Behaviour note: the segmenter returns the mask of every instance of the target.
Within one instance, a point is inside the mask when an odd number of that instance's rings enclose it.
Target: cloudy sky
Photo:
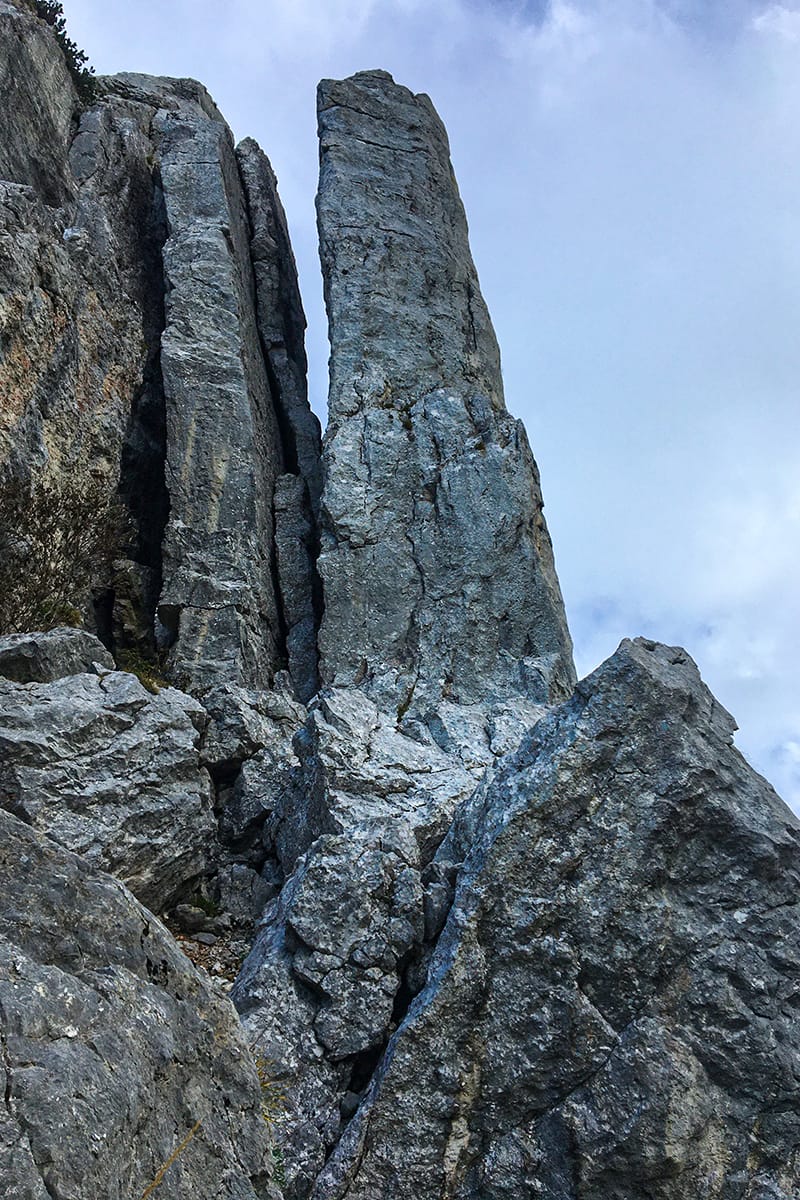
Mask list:
[[[309,323],[312,400],[324,421],[327,353],[313,209],[317,164],[314,93],[318,79],[381,66],[414,90],[430,93],[449,130],[453,159],[470,222],[473,251],[501,344],[509,409],[525,420],[542,475],[546,507],[581,674],[597,665],[625,635],[643,634],[688,647],[714,691],[739,721],[738,745],[790,802],[800,809],[800,565],[800,415],[800,0],[259,0],[65,0],[70,31],[100,72],[131,70],[198,77],[208,86],[239,138],[251,134],[265,147],[278,174],[295,244]]]

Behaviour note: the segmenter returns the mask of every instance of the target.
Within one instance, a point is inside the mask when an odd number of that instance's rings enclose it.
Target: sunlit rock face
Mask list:
[[[387,1200],[398,1195],[473,1200],[484,1197],[613,1198],[760,1197],[788,1200],[798,1192],[800,1118],[794,1100],[800,1045],[796,1012],[800,988],[797,896],[800,883],[800,822],[732,746],[733,721],[707,691],[686,652],[650,642],[629,642],[576,689],[573,699],[549,713],[460,810],[435,859],[440,877],[453,879],[450,911],[431,960],[425,985],[391,1040],[362,1103],[313,1190],[314,1200]]]

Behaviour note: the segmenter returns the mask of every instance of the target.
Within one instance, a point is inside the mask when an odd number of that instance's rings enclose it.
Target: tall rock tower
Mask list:
[[[447,135],[427,95],[415,95],[379,70],[338,82],[322,81],[318,97],[321,155],[318,217],[331,342],[329,424],[325,445],[321,560],[325,607],[320,643],[323,681],[343,685],[360,682],[380,707],[423,717],[443,698],[470,705],[498,696],[524,695],[545,702],[566,698],[574,682],[571,644],[544,517],[538,474],[523,427],[505,410],[498,347],[469,250],[467,224],[450,162]]]

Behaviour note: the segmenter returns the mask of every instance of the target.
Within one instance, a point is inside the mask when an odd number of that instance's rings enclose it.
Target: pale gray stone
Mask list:
[[[90,869],[86,863],[0,809],[0,1091],[0,1196],[5,1200],[138,1200],[192,1129],[196,1134],[164,1175],[156,1194],[165,1200],[192,1195],[227,1200],[276,1200],[258,1079],[232,1006],[188,961],[162,925],[116,880]]]
[[[302,313],[285,222],[270,167],[251,144],[244,153],[252,194],[246,198],[230,132],[205,89],[197,82],[127,74],[97,80],[97,99],[83,112],[52,31],[22,1],[1,5],[0,101],[8,119],[0,136],[0,323],[4,351],[0,369],[0,479],[48,479],[79,491],[91,482],[120,497],[132,518],[111,548],[114,566],[87,564],[86,582],[73,601],[107,641],[153,654],[155,626],[172,680],[197,692],[221,681],[266,687],[287,656],[277,590],[272,491],[285,459],[278,401],[291,407],[292,421],[285,425],[290,470],[299,470],[297,440],[315,503],[319,493],[319,430],[305,399]]]
[[[97,638],[84,630],[71,628],[59,628],[46,632],[12,635],[0,639],[0,677],[20,683],[48,683],[69,675],[88,673],[100,674],[116,670],[113,658]]]
[[[322,265],[331,336],[329,423],[325,438],[320,570],[324,586],[325,610],[320,639],[324,682],[364,687],[385,710],[424,718],[443,698],[466,704],[518,694],[543,703],[567,697],[574,681],[570,640],[544,519],[538,475],[522,425],[508,416],[504,405],[498,348],[469,251],[466,222],[451,167],[446,133],[427,96],[414,95],[378,70],[340,81],[323,80],[318,95],[321,159],[318,205]]]
[[[288,667],[299,698],[306,703],[318,689],[317,634],[321,610],[321,591],[316,569],[318,546],[318,515],[322,481],[320,422],[309,406],[307,394],[307,365],[304,342],[305,320],[286,218],[277,189],[277,181],[268,158],[252,139],[246,139],[237,146],[236,153],[247,203],[251,234],[250,249],[255,285],[256,319],[282,441],[283,459],[287,473],[276,480],[274,495],[276,564]]]
[[[276,882],[244,864],[237,862],[221,868],[217,877],[220,907],[239,925],[251,929],[262,916],[269,901],[273,899],[279,889]]]
[[[417,990],[426,955],[426,871],[459,805],[475,788],[474,776],[432,740],[418,741],[396,729],[396,719],[383,714],[367,696],[355,689],[335,689],[319,696],[294,744],[300,766],[287,777],[277,805],[266,817],[273,852],[288,878],[279,897],[266,909],[251,953],[232,993],[255,1051],[272,1061],[286,1099],[286,1112],[275,1132],[285,1165],[287,1199],[305,1196],[340,1131],[342,1104],[366,1086],[372,1065],[394,1027],[396,1010],[404,1006],[409,985]],[[257,757],[243,771],[259,769]],[[275,785],[263,793],[275,797]]]
[[[798,898],[800,891],[800,823],[732,747],[733,722],[705,688],[686,652],[643,641],[628,643],[577,688],[574,699],[550,713],[461,810],[437,858],[458,868],[452,905],[423,989],[390,1044],[367,1094],[313,1190],[314,1200],[385,1200],[406,1194],[422,1200],[495,1197],[604,1200],[767,1197],[791,1200],[800,1179],[796,1095],[800,1045],[795,1009],[800,989]]]
[[[250,249],[256,288],[256,318],[272,386],[273,397],[281,429],[286,466],[305,483],[312,511],[316,516],[322,486],[320,425],[307,400],[307,364],[304,342],[306,322],[299,290],[296,267],[285,214],[277,189],[277,181],[268,158],[253,139],[247,138],[237,146],[236,153],[246,197],[251,231]]]
[[[797,907],[800,827],[731,746],[732,725],[681,650],[630,642],[578,688],[535,467],[523,429],[505,410],[496,340],[479,290],[444,130],[430,103],[376,71],[320,85],[320,236],[332,345],[330,415],[324,455],[306,394],[303,313],[286,222],[269,161],[250,139],[237,148],[209,93],[197,82],[128,74],[98,81],[98,100],[81,113],[60,50],[24,0],[0,1],[0,334],[0,479],[98,480],[132,515],[109,568],[88,571],[80,603],[108,643],[154,655],[154,622],[169,674],[193,691],[148,693],[87,632],[62,630],[0,641],[0,1006],[0,1195],[6,1200],[136,1200],[196,1119],[201,1129],[159,1185],[159,1197],[272,1198],[257,1084],[228,1006],[191,968],[152,916],[92,864],[109,869],[231,963],[256,921],[256,939],[233,991],[260,1072],[289,1200],[644,1200],[795,1200],[800,1176]],[[214,919],[196,907],[197,890],[222,905]]]
[[[234,684],[221,684],[202,694],[201,702],[209,718],[202,738],[202,760],[215,773],[237,771],[245,761],[267,748],[276,755],[292,755],[292,739],[306,719],[306,710],[295,698],[289,681],[282,672],[275,678],[275,686],[268,691],[247,690]]]
[[[173,111],[159,108],[153,120],[153,138],[158,151],[169,233],[163,249],[166,291],[161,358],[167,417],[167,482],[171,507],[162,550],[164,579],[158,617],[169,632],[170,670],[183,686],[191,690],[228,680],[245,686],[267,686],[280,660],[280,630],[272,567],[273,518],[272,495],[275,480],[283,469],[280,439],[255,318],[255,286],[249,254],[249,223],[230,130],[208,100]],[[156,102],[164,84],[156,80]]]
[[[151,695],[133,675],[116,672],[101,675],[76,674],[47,683],[20,684],[0,679],[0,805],[81,856],[91,865],[118,875],[147,906],[158,912],[189,894],[208,869],[216,833],[209,776],[201,765],[198,747],[206,716],[199,703],[172,688]]]

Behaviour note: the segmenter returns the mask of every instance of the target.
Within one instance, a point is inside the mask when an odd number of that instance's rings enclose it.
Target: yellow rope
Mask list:
[[[146,1200],[162,1182],[167,1171],[170,1167],[181,1155],[198,1132],[202,1123],[202,1119],[197,1121],[183,1140],[159,1169],[154,1179],[141,1195],[140,1200]]]

